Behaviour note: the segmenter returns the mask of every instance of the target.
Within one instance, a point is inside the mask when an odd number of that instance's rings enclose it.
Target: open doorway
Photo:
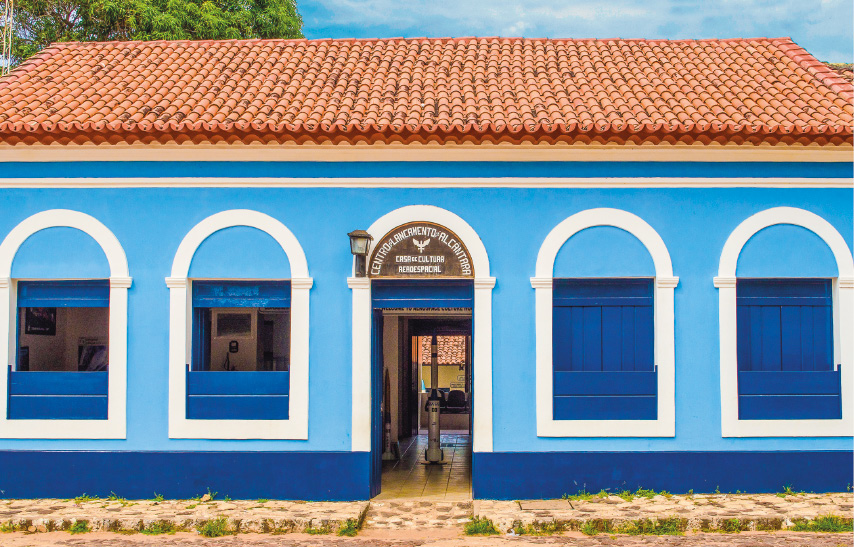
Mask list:
[[[471,494],[472,414],[472,317],[470,308],[401,308],[382,310],[382,385],[380,390],[381,404],[375,420],[381,424],[382,452],[380,498],[470,499]],[[440,463],[428,463],[426,456],[429,438],[428,426],[429,420],[428,403],[436,379],[434,397],[438,397]]]

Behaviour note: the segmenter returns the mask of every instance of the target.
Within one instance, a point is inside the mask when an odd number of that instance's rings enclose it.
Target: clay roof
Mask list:
[[[852,142],[852,85],[787,38],[708,40],[574,40],[502,38],[330,40],[168,41],[53,44],[0,80],[0,143],[264,142],[399,143],[525,142],[540,143],[762,143],[839,144]]]
[[[442,365],[449,364],[464,364],[466,359],[466,336],[437,336],[437,337],[437,362]],[[419,336],[420,350],[420,364],[425,365],[430,365],[432,361],[431,350],[431,337],[427,336]]]

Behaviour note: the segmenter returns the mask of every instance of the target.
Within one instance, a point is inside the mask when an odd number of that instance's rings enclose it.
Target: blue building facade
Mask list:
[[[189,497],[210,488],[236,498],[363,500],[378,492],[377,458],[382,451],[382,310],[454,310],[470,318],[470,375],[465,384],[473,449],[473,497],[507,499],[558,497],[565,493],[642,487],[677,492],[809,490],[842,491],[851,486],[854,367],[854,194],[850,143],[832,147],[688,147],[663,152],[642,146],[557,150],[393,149],[352,161],[352,152],[285,150],[166,149],[143,145],[116,152],[96,147],[57,151],[57,145],[0,149],[0,307],[0,348],[9,363],[0,385],[0,496],[14,498],[116,493],[132,497]],[[366,275],[359,274],[345,236],[356,228],[371,233]],[[381,249],[400,276],[372,268]],[[421,268],[457,260],[460,270]]]
[[[152,183],[119,188],[104,172],[127,166],[65,164],[67,179],[89,178],[89,188],[60,188],[59,179],[40,176],[57,165],[27,164],[28,179],[16,176],[4,191],[4,234],[10,233],[36,215],[51,212],[46,227],[29,235],[11,257],[10,280],[132,278],[127,293],[126,431],[109,439],[84,431],[101,427],[84,419],[78,438],[26,438],[39,435],[35,427],[3,442],[4,468],[27,470],[6,476],[4,489],[10,498],[116,490],[143,497],[154,491],[188,496],[209,486],[244,497],[354,498],[367,497],[369,451],[354,450],[354,346],[353,291],[347,284],[353,266],[345,236],[353,227],[366,226],[397,210],[433,208],[463,220],[478,237],[488,258],[492,312],[492,402],[491,447],[478,452],[478,410],[475,406],[473,493],[480,497],[556,497],[566,491],[640,485],[675,491],[775,490],[788,483],[809,490],[842,490],[851,474],[851,439],[841,428],[827,436],[785,430],[769,435],[722,433],[720,298],[715,283],[727,239],[749,218],[768,211],[809,212],[832,228],[849,253],[840,257],[814,230],[783,218],[754,233],[737,256],[736,278],[822,278],[840,284],[839,265],[852,260],[852,189],[836,182],[850,176],[850,163],[773,165],[771,169],[806,170],[825,177],[801,177],[791,186],[780,176],[734,185],[729,178],[697,177],[704,187],[618,187],[633,177],[598,182],[574,177],[569,163],[549,186],[520,177],[518,187],[496,185],[488,173],[498,165],[466,165],[470,173],[485,172],[480,186],[432,188],[431,172],[400,170],[410,182],[395,188],[364,187],[341,165],[312,165],[319,177],[339,175],[343,188],[292,184],[283,176],[281,186],[256,185],[250,177],[237,188],[196,187],[169,187],[170,165],[147,164]],[[177,249],[195,226],[224,211],[248,211],[285,225],[302,249],[312,283],[309,289],[307,434],[298,439],[217,438],[217,427],[202,438],[173,438],[170,434],[170,286]],[[560,246],[553,265],[553,278],[660,278],[648,248],[608,215],[632,215],[657,232],[671,259],[673,279],[673,396],[671,422],[648,434],[636,434],[632,422],[603,436],[574,433],[573,420],[553,420],[569,425],[565,432],[538,436],[537,351],[537,291],[529,278],[538,278],[538,253],[549,233],[566,218],[596,210],[595,225],[577,232]],[[291,279],[293,266],[274,237],[237,214],[233,224],[207,236],[191,256],[189,279]],[[97,241],[78,226],[63,226],[64,210],[95,220],[114,235],[127,259],[127,270],[118,272]],[[273,176],[293,168],[285,163],[250,166]],[[714,169],[724,177],[739,167],[722,164]],[[626,169],[623,165],[600,164],[600,173]],[[846,429],[848,415],[844,418],[827,421]],[[851,341],[837,328],[840,346]],[[675,173],[692,165],[668,164]],[[800,420],[788,414],[781,417],[794,425]],[[436,220],[413,215],[408,222]],[[219,168],[196,164],[200,172]]]

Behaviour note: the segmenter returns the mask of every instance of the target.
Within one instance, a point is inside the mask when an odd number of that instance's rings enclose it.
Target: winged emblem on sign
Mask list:
[[[427,240],[421,241],[413,239],[412,241],[419,251],[419,253],[423,253],[424,248],[430,243],[431,239],[428,238]]]

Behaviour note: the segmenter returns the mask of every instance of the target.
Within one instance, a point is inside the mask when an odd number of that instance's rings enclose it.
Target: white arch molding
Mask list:
[[[473,326],[473,374],[476,379],[473,385],[473,452],[491,452],[493,448],[492,379],[492,290],[495,284],[495,278],[491,277],[487,252],[479,236],[469,224],[456,214],[438,207],[426,205],[411,205],[394,210],[377,219],[367,230],[373,237],[375,242],[397,226],[412,222],[430,222],[447,227],[461,239],[470,253],[475,275],[474,283]],[[347,284],[352,290],[352,451],[371,451],[371,290],[370,277],[350,277]]]
[[[851,436],[854,429],[852,387],[854,383],[854,296],[854,260],[844,239],[828,221],[807,210],[790,207],[776,207],[759,212],[743,221],[730,235],[723,248],[720,260],[718,276],[713,279],[719,294],[721,423],[722,437],[793,437],[797,436],[818,437]],[[794,225],[810,230],[823,240],[833,253],[837,266],[837,278],[833,279],[834,362],[841,365],[842,419],[768,420],[738,420],[737,331],[736,272],[738,259],[745,244],[757,233],[765,228],[776,225]]]
[[[539,251],[536,266],[536,276],[530,279],[535,292],[536,326],[536,393],[537,435],[542,437],[675,437],[675,360],[674,337],[674,290],[678,283],[678,277],[674,277],[670,255],[660,235],[646,222],[638,216],[623,210],[608,208],[597,208],[579,212],[559,223],[546,237]],[[655,289],[654,310],[655,340],[654,347],[658,386],[657,420],[553,420],[553,286],[554,264],[558,253],[565,242],[583,229],[606,226],[619,228],[633,235],[644,245],[651,256],[655,267]]]
[[[7,364],[14,364],[16,356],[17,279],[11,279],[12,264],[19,248],[33,234],[49,228],[66,227],[80,230],[94,239],[105,253],[110,271],[108,413],[107,420],[7,420],[8,376],[4,370],[0,377],[0,438],[83,439],[124,439],[126,434],[128,289],[131,285],[126,255],[117,238],[105,225],[90,215],[73,210],[55,209],[37,213],[20,222],[6,237],[0,245],[0,310],[8,310],[0,315],[0,338],[0,355],[6,355]]]
[[[170,291],[169,391],[169,438],[238,439],[308,439],[309,294],[313,281],[309,275],[304,251],[296,238],[286,226],[271,216],[252,210],[228,210],[210,216],[200,222],[189,231],[180,244],[174,258],[170,277],[165,279]],[[188,276],[193,257],[204,240],[220,230],[239,226],[255,228],[273,237],[287,257],[290,266],[291,302],[291,359],[289,405],[289,420],[202,420],[186,418],[186,365],[190,362],[192,330],[192,282]]]

